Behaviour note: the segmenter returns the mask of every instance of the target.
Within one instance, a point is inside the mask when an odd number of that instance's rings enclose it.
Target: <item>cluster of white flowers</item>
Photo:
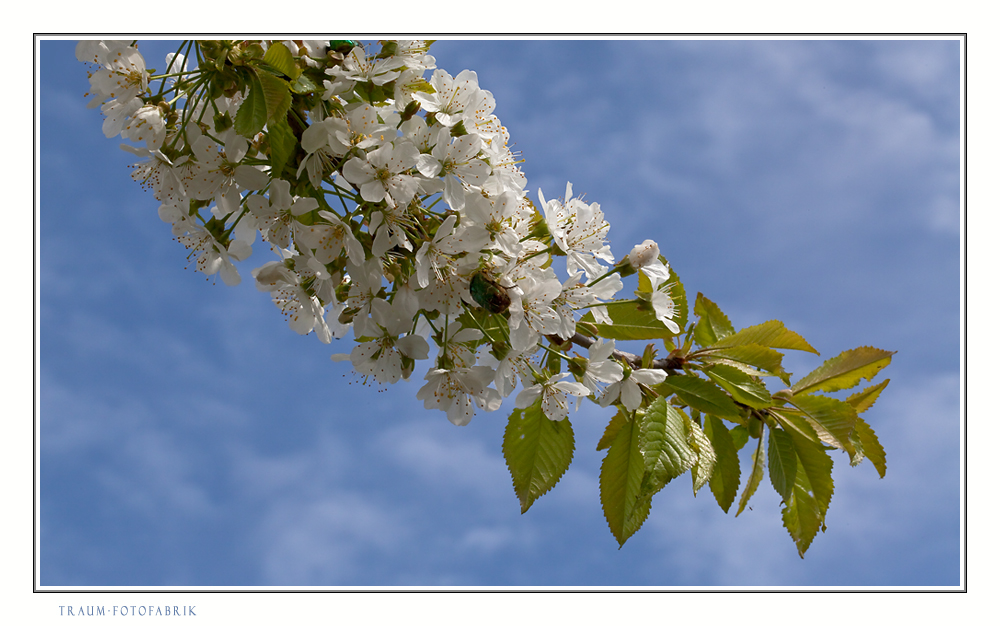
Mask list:
[[[417,397],[459,425],[467,424],[478,409],[491,412],[520,385],[515,405],[523,409],[537,402],[549,419],[566,419],[570,395],[637,410],[646,387],[663,381],[663,370],[632,369],[615,358],[614,340],[597,340],[568,372],[550,363],[572,362],[564,349],[577,336],[579,317],[590,310],[596,324],[613,324],[605,305],[623,288],[621,275],[642,271],[654,289],[646,298],[666,327],[677,333],[667,270],[653,241],[643,242],[616,265],[607,240],[609,225],[598,204],[581,201],[568,183],[563,200],[531,200],[506,130],[494,114],[494,95],[480,87],[476,73],[467,69],[454,77],[436,66],[425,41],[384,42],[377,54],[349,41],[349,50],[320,41],[198,42],[166,57],[166,72],[152,77],[139,50],[128,41],[81,41],[77,48],[77,59],[93,64],[90,106],[102,106],[105,134],[143,144],[122,146],[139,157],[132,177],[151,189],[174,236],[196,256],[196,269],[234,286],[241,281],[235,262],[249,258],[259,237],[277,257],[251,271],[258,289],[268,292],[297,334],[314,333],[324,343],[352,332],[357,346],[333,360],[349,361],[360,375],[388,385],[410,376],[418,360],[434,358]],[[250,98],[247,69],[273,46],[285,46],[314,89],[287,81],[290,96],[304,94],[286,114],[299,121],[291,163],[276,172],[269,159],[277,144],[269,126],[249,138],[237,132],[241,105]],[[560,279],[551,264],[555,257],[565,257],[568,279]]]

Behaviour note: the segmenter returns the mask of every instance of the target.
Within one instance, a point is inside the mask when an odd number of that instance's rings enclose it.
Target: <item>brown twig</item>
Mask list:
[[[681,370],[685,359],[674,351],[668,357],[654,360],[651,365],[651,369],[676,370]],[[615,349],[612,353],[612,356],[628,363],[631,368],[636,369],[641,367],[642,360],[641,356]],[[596,342],[596,339],[577,333],[569,340],[573,343],[582,347],[588,348]]]

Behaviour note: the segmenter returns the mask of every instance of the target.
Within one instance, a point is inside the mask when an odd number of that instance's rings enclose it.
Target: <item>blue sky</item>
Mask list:
[[[86,74],[69,41],[42,41],[40,63],[40,263],[41,583],[45,585],[457,585],[462,586],[957,585],[960,581],[960,314],[959,41],[901,40],[882,41],[440,41],[430,49],[444,70],[475,69],[523,158],[530,191],[560,197],[568,180],[608,216],[611,248],[619,256],[647,237],[656,240],[692,296],[700,291],[719,304],[738,327],[777,318],[802,335],[824,356],[789,354],[785,367],[800,376],[842,350],[868,344],[898,352],[885,374],[893,380],[867,418],[888,452],[887,476],[835,456],[835,492],[826,525],[802,561],[781,524],[778,497],[765,481],[740,519],[722,513],[707,490],[694,499],[685,476],[656,496],[647,524],[620,551],[601,514],[596,479],[603,454],[593,450],[610,414],[589,404],[571,416],[578,441],[574,464],[561,482],[522,517],[499,448],[510,405],[459,429],[415,399],[419,378],[383,391],[362,386],[344,363],[330,363],[329,354],[350,349],[294,334],[268,298],[247,281],[232,289],[187,269],[186,253],[156,215],[158,203],[127,176],[132,157],[102,135],[100,111],[85,109]],[[140,43],[149,66],[161,68],[168,44]],[[241,273],[270,259],[258,248]]]

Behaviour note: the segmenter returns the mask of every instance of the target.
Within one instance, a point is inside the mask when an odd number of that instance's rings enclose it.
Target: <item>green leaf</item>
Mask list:
[[[853,456],[855,451],[850,436],[854,429],[857,418],[857,414],[850,404],[836,399],[823,396],[801,395],[794,395],[788,401],[801,411],[809,421],[821,441],[826,444],[846,451]]]
[[[664,398],[659,398],[651,404],[640,422],[641,451],[645,460],[645,472],[640,487],[639,498],[650,498],[670,481],[694,466],[698,460],[698,453],[688,444],[688,418],[681,412],[667,403]]]
[[[784,502],[790,501],[792,494],[798,462],[791,436],[783,430],[775,428],[769,430],[767,461],[771,482],[775,490],[782,498]]]
[[[305,94],[317,91],[318,89],[317,85],[305,74],[300,74],[295,80],[290,83],[289,87],[291,91],[297,94]]]
[[[761,376],[772,375],[777,376],[788,384],[788,375],[781,366],[783,355],[775,350],[761,345],[743,345],[725,348],[712,348],[695,353],[698,359],[708,365],[724,364],[732,366],[752,376]]]
[[[619,340],[635,340],[668,339],[677,336],[657,319],[652,311],[642,309],[638,303],[630,301],[608,303],[606,307],[613,324],[597,324],[591,312],[586,314],[581,319],[597,326],[599,336]],[[670,268],[670,288],[664,291],[669,294],[673,300],[675,308],[673,320],[683,332],[687,322],[687,300],[683,285],[672,268]],[[640,273],[640,283],[644,280],[648,292],[652,284]]]
[[[732,395],[734,400],[753,408],[765,408],[773,405],[773,401],[769,392],[763,384],[739,369],[723,364],[718,364],[704,371],[706,375]]]
[[[741,450],[750,438],[748,428],[742,425],[738,425],[729,430],[734,446],[737,451]]]
[[[804,558],[805,553],[818,531],[823,525],[823,516],[817,499],[810,490],[810,483],[804,472],[797,470],[796,477],[791,496],[786,500],[782,510],[782,517],[783,523],[796,545],[800,558]]]
[[[288,82],[265,71],[257,71],[256,74],[260,82],[267,110],[267,117],[268,121],[279,119],[284,119],[291,105],[292,100]]]
[[[630,417],[618,432],[602,464],[599,481],[601,502],[605,517],[613,536],[618,540],[620,547],[642,525],[649,513],[650,499],[638,499],[641,482],[645,472],[645,461],[640,449],[640,429],[634,417]]]
[[[871,347],[860,347],[843,353],[826,361],[818,368],[806,376],[790,388],[796,394],[818,391],[832,392],[856,386],[862,378],[869,380],[890,363],[893,353]]]
[[[775,416],[781,426],[791,437],[800,464],[796,472],[804,471],[809,489],[815,496],[821,515],[825,516],[833,491],[832,469],[833,461],[824,449],[821,441],[811,426],[803,417],[788,412],[771,409],[771,413]]]
[[[268,49],[263,58],[264,62],[293,80],[297,79],[301,73],[301,69],[296,64],[293,55],[285,45],[278,43],[274,43]]]
[[[248,81],[248,93],[238,110],[234,122],[234,129],[242,136],[251,139],[262,130],[267,120],[267,107],[262,86],[256,75],[252,75]]]
[[[727,513],[735,499],[740,482],[740,466],[737,451],[731,431],[727,430],[720,420],[716,417],[711,415],[705,415],[704,432],[708,436],[717,458],[714,471],[709,482],[709,486],[722,510]]]
[[[743,414],[733,401],[718,387],[710,382],[695,376],[683,375],[667,376],[664,382],[654,388],[664,396],[674,393],[689,406],[705,413],[709,413],[739,423]]]
[[[407,82],[407,86],[410,91],[432,94],[437,92],[429,82],[422,78],[417,79]]]
[[[887,385],[890,381],[887,379],[877,385],[869,387],[860,392],[850,395],[846,400],[847,403],[854,407],[855,411],[859,414],[865,411],[873,405],[879,396],[881,392]]]
[[[757,325],[745,328],[734,334],[719,340],[711,347],[724,347],[750,345],[754,344],[777,349],[793,349],[811,352],[819,355],[818,351],[809,344],[798,334],[785,328],[782,322],[774,319]]]
[[[609,422],[605,430],[603,435],[599,441],[596,450],[600,451],[609,447],[628,418],[628,414],[624,408],[619,407],[619,409]]]
[[[483,308],[477,307],[468,307],[463,314],[459,316],[458,320],[464,328],[473,328],[484,332],[484,336],[480,339],[469,344],[474,349],[487,343],[503,342],[509,332],[507,320],[501,315],[495,315]]]
[[[738,517],[742,512],[762,480],[765,461],[764,451],[762,445],[764,439],[759,437],[757,447],[752,457],[752,465],[750,475],[740,499],[739,507],[735,517]]]
[[[613,302],[605,305],[613,324],[597,323],[594,319],[593,314],[589,312],[582,317],[582,321],[589,322],[597,327],[599,336],[619,340],[642,340],[671,338],[675,336],[652,312],[640,309],[639,304],[632,302]]]
[[[874,432],[865,421],[858,417],[855,423],[855,428],[851,435],[851,440],[855,447],[855,452],[851,459],[851,466],[857,466],[864,458],[868,458],[879,473],[880,478],[884,478],[886,470],[886,459],[885,452]]]
[[[504,434],[503,455],[512,476],[514,489],[520,501],[522,514],[527,511],[535,500],[550,490],[560,479],[572,461],[574,449],[574,436],[569,420],[552,421],[543,415],[540,399],[525,410],[515,409],[510,418]]]
[[[673,300],[675,307],[675,314],[673,318],[683,333],[688,323],[688,302],[685,289],[673,267],[668,265],[670,276],[669,282],[670,286],[667,291]],[[660,259],[663,263],[667,263],[666,259],[661,254]]]
[[[705,347],[712,345],[721,339],[727,337],[735,332],[730,321],[716,304],[705,297],[699,292],[696,297],[694,312],[701,318],[695,327],[694,338],[698,345]]]
[[[271,178],[279,178],[282,171],[290,156],[294,153],[297,142],[296,138],[285,119],[279,119],[269,123],[268,139],[270,147]]]
[[[804,417],[772,409],[771,413],[790,437],[798,460],[793,490],[790,498],[786,500],[782,513],[783,522],[797,547],[802,558],[820,528],[825,528],[824,520],[833,492],[832,470],[833,462],[824,449],[821,441]]]
[[[697,461],[692,470],[692,476],[694,495],[708,482],[714,473],[717,457],[710,440],[698,426],[689,419],[684,419],[688,430],[688,442],[697,453]]]

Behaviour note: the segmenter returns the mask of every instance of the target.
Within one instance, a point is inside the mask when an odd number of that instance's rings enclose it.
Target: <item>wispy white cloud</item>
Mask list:
[[[255,531],[250,534],[246,545],[262,559],[262,584],[279,585],[355,585],[373,579],[367,565],[374,559],[385,559],[413,538],[407,531],[407,525],[393,509],[375,504],[371,498],[348,492],[334,492],[319,498],[300,499],[294,494],[269,501],[267,512]]]
[[[600,511],[596,482],[603,453],[592,450],[610,416],[589,406],[571,415],[577,434],[576,462],[557,487],[522,517],[499,449],[507,411],[477,416],[468,428],[453,428],[439,411],[425,411],[415,397],[418,379],[383,393],[351,386],[327,355],[345,348],[294,335],[268,299],[249,284],[205,290],[203,277],[182,271],[184,251],[170,240],[150,197],[115,206],[77,200],[77,196],[105,197],[104,180],[97,187],[71,187],[74,203],[45,205],[42,275],[42,434],[44,571],[77,582],[89,572],[138,572],[136,583],[161,581],[160,563],[142,568],[122,544],[146,539],[174,558],[181,585],[201,574],[221,584],[234,577],[262,584],[451,584],[535,583],[794,584],[840,574],[837,580],[873,582],[932,575],[933,554],[950,564],[957,463],[957,379],[910,373],[894,380],[870,420],[889,452],[889,476],[880,482],[870,467],[850,468],[839,458],[829,527],[801,562],[781,524],[777,499],[766,483],[738,521],[721,513],[707,488],[693,500],[686,475],[657,497],[645,528],[619,552]],[[618,254],[645,237],[678,237],[678,206],[700,220],[709,239],[729,227],[743,237],[808,212],[814,224],[832,227],[892,200],[879,219],[915,223],[935,236],[954,236],[953,127],[928,103],[948,103],[951,62],[925,46],[879,48],[866,87],[812,46],[731,46],[716,54],[674,44],[670,64],[660,57],[599,47],[605,67],[581,56],[581,71],[539,86],[549,63],[496,62],[499,92],[505,81],[515,89],[498,111],[527,111],[511,124],[516,148],[542,146],[526,155],[530,189],[561,196],[567,178],[607,209]],[[858,315],[858,303],[838,296],[841,307],[784,321],[804,333]],[[914,346],[947,321],[920,308],[918,316],[892,318]],[[210,533],[230,540],[239,554],[193,550],[181,540]],[[685,264],[707,274],[732,272],[744,248],[722,264],[694,253]],[[923,286],[927,273],[892,271],[880,293]],[[736,297],[729,316],[755,323],[776,312]],[[56,509],[76,491],[85,491],[94,505],[77,519]],[[118,521],[123,535],[110,538],[93,530],[104,518]],[[80,163],[79,153],[53,154],[55,170]],[[808,249],[834,230],[808,238],[791,228]],[[66,179],[83,184],[88,178],[78,166]],[[839,272],[825,271],[816,280],[839,281]],[[102,245],[103,237],[132,243],[118,247]],[[121,308],[102,306],[117,297]],[[913,176],[920,184],[902,192]]]

